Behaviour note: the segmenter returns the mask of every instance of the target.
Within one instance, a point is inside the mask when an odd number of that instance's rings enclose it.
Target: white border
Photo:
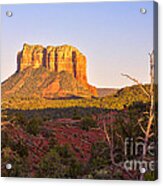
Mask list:
[[[163,59],[163,49],[162,45],[163,43],[163,39],[160,33],[163,33],[163,21],[161,22],[160,20],[163,19],[163,0],[156,0],[159,4],[159,56],[159,106],[159,180],[152,182],[122,181],[114,181],[110,180],[106,181],[96,180],[77,180],[51,179],[21,178],[0,178],[0,185],[11,186],[13,183],[17,186],[28,186],[30,183],[30,186],[36,186],[37,184],[40,186],[58,185],[63,186],[67,186],[68,184],[72,186],[84,186],[82,185],[89,186],[100,186],[113,185],[117,186],[122,185],[137,185],[139,184],[144,186],[149,185],[163,185],[163,146],[162,148],[163,142],[163,112],[162,114],[163,108],[161,100],[163,95],[163,89],[161,85],[163,81],[163,67],[162,63]],[[22,3],[20,4],[27,3],[45,3],[66,2],[103,2],[106,0],[81,0],[83,1],[77,0],[47,0],[49,1],[43,0],[0,0],[0,4],[11,4]],[[124,1],[122,0],[111,0],[114,1]]]

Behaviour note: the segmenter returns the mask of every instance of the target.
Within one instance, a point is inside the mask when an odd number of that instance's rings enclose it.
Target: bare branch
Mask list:
[[[154,133],[152,132],[149,136],[150,139],[153,135],[154,137]]]
[[[141,123],[139,121],[138,123],[143,133],[146,134],[146,132]]]
[[[154,74],[155,70],[154,63],[155,65],[154,56],[154,50],[150,55],[149,53],[150,59],[150,80],[151,78],[150,87],[150,106],[149,117],[148,124],[147,126],[144,140],[145,144],[145,153],[143,153],[142,161],[143,160],[146,158],[147,152],[147,146],[149,139],[150,138],[155,134],[151,133],[151,128],[152,124],[154,124],[155,111],[154,96]],[[144,175],[142,174],[141,173],[140,180],[143,180],[144,179]]]
[[[138,80],[132,77],[127,74],[121,73],[121,75],[126,77],[139,85],[142,90],[146,95],[149,99],[150,97],[150,95],[142,85]]]

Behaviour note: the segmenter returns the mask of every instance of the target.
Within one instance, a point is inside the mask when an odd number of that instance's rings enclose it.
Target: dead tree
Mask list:
[[[147,127],[145,128],[139,123],[141,129],[144,134],[144,139],[145,151],[142,156],[142,160],[144,160],[145,159],[147,155],[147,151],[149,140],[153,135],[153,133],[151,131],[152,125],[154,124],[155,114],[155,81],[155,63],[154,50],[153,52],[149,54],[150,60],[150,89],[149,94],[147,91],[140,82],[136,79],[127,74],[122,74],[122,76],[124,76],[136,83],[138,85],[139,85],[144,94],[150,99],[149,120],[148,118],[148,120]],[[140,180],[143,180],[144,178],[144,174],[141,174],[140,176]]]
[[[105,136],[107,144],[108,144],[110,157],[111,163],[112,166],[114,170],[118,171],[120,170],[124,173],[125,173],[127,179],[134,179],[134,175],[128,171],[124,168],[123,164],[119,163],[118,164],[115,160],[117,154],[114,152],[116,148],[114,142],[114,137],[113,124],[111,123],[110,122],[108,126],[107,127],[108,122],[107,124],[107,119],[104,114],[103,118],[102,116],[103,129]],[[118,135],[116,132],[116,136],[120,138],[122,138],[122,136],[118,136]]]
[[[143,139],[145,147],[145,151],[142,156],[142,161],[146,159],[149,140],[153,135],[153,134],[151,131],[152,126],[154,123],[155,112],[154,91],[155,87],[154,83],[154,73],[155,69],[154,64],[154,53],[153,51],[150,55],[149,53],[150,59],[150,91],[147,91],[145,87],[135,78],[134,78],[127,74],[123,74],[121,75],[126,77],[138,85],[142,91],[147,97],[149,100],[150,104],[150,108],[148,113],[149,117],[146,127],[142,126],[140,120],[138,120],[138,123],[144,135]],[[110,157],[112,164],[112,165],[115,169],[120,170],[123,172],[125,172],[129,179],[135,179],[135,175],[136,177],[138,176],[133,174],[134,173],[131,173],[125,169],[123,165],[116,163],[115,158],[116,154],[115,156],[114,150],[115,150],[113,135],[113,125],[111,124],[110,123],[108,127],[107,125],[107,121],[105,119],[104,115],[102,114],[103,128],[106,139],[107,142],[110,150]],[[144,174],[140,174],[139,177],[140,181],[144,179]],[[123,142],[122,136],[118,136],[117,134],[117,137],[120,137]],[[103,114],[102,110],[101,108],[101,114],[102,112]],[[102,108],[102,105],[99,107]],[[109,131],[108,129],[109,127]]]

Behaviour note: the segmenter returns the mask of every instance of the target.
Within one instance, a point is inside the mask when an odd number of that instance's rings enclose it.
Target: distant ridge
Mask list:
[[[104,97],[110,95],[116,94],[118,90],[119,89],[113,88],[97,88],[98,96],[100,97]]]

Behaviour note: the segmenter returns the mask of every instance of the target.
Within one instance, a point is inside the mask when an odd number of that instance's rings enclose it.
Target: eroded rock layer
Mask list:
[[[49,46],[45,48],[43,46],[39,45],[32,45],[24,44],[22,51],[18,52],[17,59],[17,63],[18,67],[17,70],[18,72],[23,70],[29,67],[36,68],[43,66],[49,70],[51,71],[58,72],[64,71],[68,72],[73,75],[74,78],[84,84],[87,84],[86,69],[86,58],[79,50],[74,47],[67,45],[59,46],[55,47],[53,46]]]
[[[50,46],[44,47],[40,45],[34,45],[24,44],[22,51],[18,52],[17,59],[17,72],[14,76],[17,80],[15,85],[13,78],[9,78],[7,82],[5,82],[3,87],[7,86],[7,83],[13,82],[14,87],[13,87],[6,91],[6,95],[12,94],[16,94],[23,95],[26,89],[28,89],[28,95],[31,89],[31,95],[39,95],[46,98],[65,97],[69,96],[86,97],[97,96],[97,91],[96,87],[92,86],[87,82],[86,69],[86,57],[76,48],[72,46],[67,45],[57,46]],[[41,83],[42,83],[48,86],[42,86]],[[31,88],[32,84],[35,88]],[[2,90],[6,90],[5,88]],[[18,77],[21,76],[21,78]]]

